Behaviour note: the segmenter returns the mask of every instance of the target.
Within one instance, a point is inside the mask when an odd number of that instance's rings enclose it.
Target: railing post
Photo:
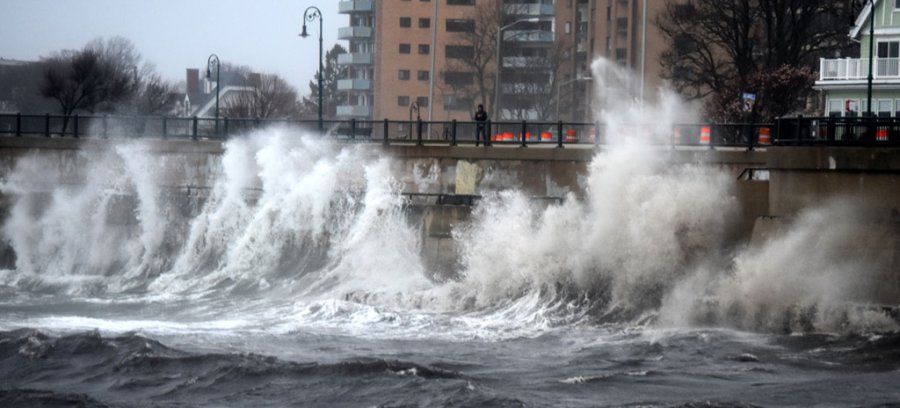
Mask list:
[[[355,139],[355,138],[357,123],[355,118],[351,118],[351,122],[350,137],[351,139]]]
[[[754,149],[755,142],[754,135],[754,130],[755,126],[751,123],[747,123],[746,126],[745,134],[746,132],[748,151],[753,151]]]
[[[830,145],[835,141],[836,134],[835,129],[836,131],[834,116],[829,115],[827,120],[826,131],[826,138]]]
[[[558,133],[557,138],[557,147],[559,148],[563,148],[563,123],[560,119],[557,123],[557,129]]]
[[[164,114],[162,117],[162,138],[165,139],[167,138],[167,118]]]
[[[795,145],[800,145],[801,139],[802,130],[802,126],[801,124],[803,116],[802,115],[798,115],[796,119],[796,134]]]
[[[198,119],[196,115],[192,117],[192,138],[193,140],[197,140]]]
[[[601,143],[600,144],[601,136],[601,129],[600,122],[596,122],[594,123],[595,135],[595,146],[599,146]]]
[[[521,142],[521,147],[527,147],[526,137],[527,131],[527,121],[523,119],[522,124],[522,131],[520,136]]]
[[[495,134],[493,130],[493,127],[492,122],[489,118],[487,121],[486,128],[486,134],[483,136],[485,137],[484,144],[486,146],[491,146],[491,135]],[[477,131],[476,133],[476,139],[478,136]],[[499,131],[499,126],[498,128],[498,133]]]
[[[389,143],[389,121],[386,117],[383,122],[383,145],[388,147]]]
[[[16,118],[16,136],[20,138],[22,134],[21,129],[21,113],[17,111]]]
[[[451,122],[451,146],[457,146],[457,121],[458,120],[454,119]],[[476,139],[478,136],[477,130],[476,129]]]
[[[423,145],[422,136],[422,122],[421,118],[417,118],[416,122],[417,126],[417,142],[416,144],[420,146]]]
[[[79,131],[78,127],[79,117],[78,113],[74,115],[73,128],[73,136],[74,138],[78,138]]]
[[[229,135],[229,121],[227,116],[223,118],[223,124],[224,128],[223,130],[224,136],[226,139]]]
[[[45,115],[45,133],[44,131],[45,137],[50,137],[50,115],[51,114],[47,113]]]
[[[108,138],[108,114],[104,114],[103,117],[103,131],[102,136],[104,139]]]

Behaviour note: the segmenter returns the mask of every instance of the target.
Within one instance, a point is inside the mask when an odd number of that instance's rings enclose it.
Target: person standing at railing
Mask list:
[[[474,117],[476,124],[476,141],[475,145],[478,146],[479,145],[479,141],[483,140],[485,147],[490,146],[490,141],[486,127],[487,118],[487,114],[484,108],[483,104],[478,104]]]

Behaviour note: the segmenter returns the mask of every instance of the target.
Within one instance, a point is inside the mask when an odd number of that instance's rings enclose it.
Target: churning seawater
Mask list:
[[[885,259],[848,256],[848,241],[866,228],[852,199],[823,204],[795,217],[789,229],[753,246],[724,244],[737,208],[729,173],[703,165],[673,165],[646,138],[664,135],[671,120],[680,118],[676,102],[599,114],[624,140],[597,153],[584,180],[587,194],[557,203],[535,202],[519,191],[485,191],[467,224],[454,228],[460,268],[452,277],[429,271],[420,258],[421,235],[401,193],[411,184],[428,185],[429,178],[403,179],[404,168],[365,145],[336,144],[289,129],[269,129],[228,141],[210,188],[196,196],[164,183],[182,166],[136,142],[111,142],[110,150],[81,152],[80,178],[74,182],[33,155],[19,160],[0,188],[14,201],[2,232],[16,253],[16,268],[0,271],[0,406],[486,406],[877,406],[900,403],[900,343],[895,316],[874,302]],[[625,125],[641,118],[654,118],[630,136]]]

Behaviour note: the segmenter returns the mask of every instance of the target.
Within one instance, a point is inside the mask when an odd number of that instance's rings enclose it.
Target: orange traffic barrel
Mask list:
[[[514,137],[512,132],[504,132],[502,141],[512,141]]]
[[[500,139],[500,135],[496,134],[493,135],[492,134],[490,138],[491,142],[495,142],[499,140]]]
[[[575,129],[569,128],[566,132],[565,138],[565,142],[570,143],[575,143],[577,140],[577,135]]]
[[[551,133],[549,132],[542,132],[540,135],[540,140],[543,142],[551,142],[553,138]]]
[[[770,128],[768,127],[760,127],[758,131],[758,144],[763,145],[770,145],[771,141]]]
[[[709,126],[703,126],[705,127],[701,127],[699,143],[703,145],[709,145],[711,141],[711,130]]]
[[[883,128],[878,128],[876,132],[876,141],[888,141],[888,133],[887,129]]]

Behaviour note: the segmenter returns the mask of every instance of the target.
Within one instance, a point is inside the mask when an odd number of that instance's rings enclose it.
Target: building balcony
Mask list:
[[[529,16],[533,17],[548,16],[554,16],[555,14],[554,6],[551,4],[510,4],[506,6],[506,14],[513,16]]]
[[[374,0],[348,0],[346,1],[339,1],[339,13],[347,14],[352,13],[359,13],[374,12]]]
[[[545,68],[550,66],[550,62],[549,59],[540,57],[531,57],[514,56],[510,57],[503,57],[502,59],[504,68]]]
[[[503,32],[503,41],[510,42],[535,43],[554,43],[554,33],[549,31],[533,30],[508,30]]]
[[[819,81],[865,81],[868,79],[869,59],[845,58],[843,59],[820,59]],[[886,80],[900,80],[900,58],[875,58],[875,63],[873,71],[873,79]]]
[[[338,55],[337,62],[340,65],[371,65],[373,62],[373,54],[369,53],[346,53]]]
[[[372,89],[372,84],[370,80],[366,79],[340,79],[337,83],[337,89],[340,91],[368,91]]]
[[[371,27],[355,26],[349,27],[342,27],[338,29],[338,38],[342,40],[359,39],[371,38],[373,31]]]
[[[372,116],[373,110],[371,106],[354,105],[341,105],[337,107],[337,116],[342,117],[363,118],[367,118]]]

